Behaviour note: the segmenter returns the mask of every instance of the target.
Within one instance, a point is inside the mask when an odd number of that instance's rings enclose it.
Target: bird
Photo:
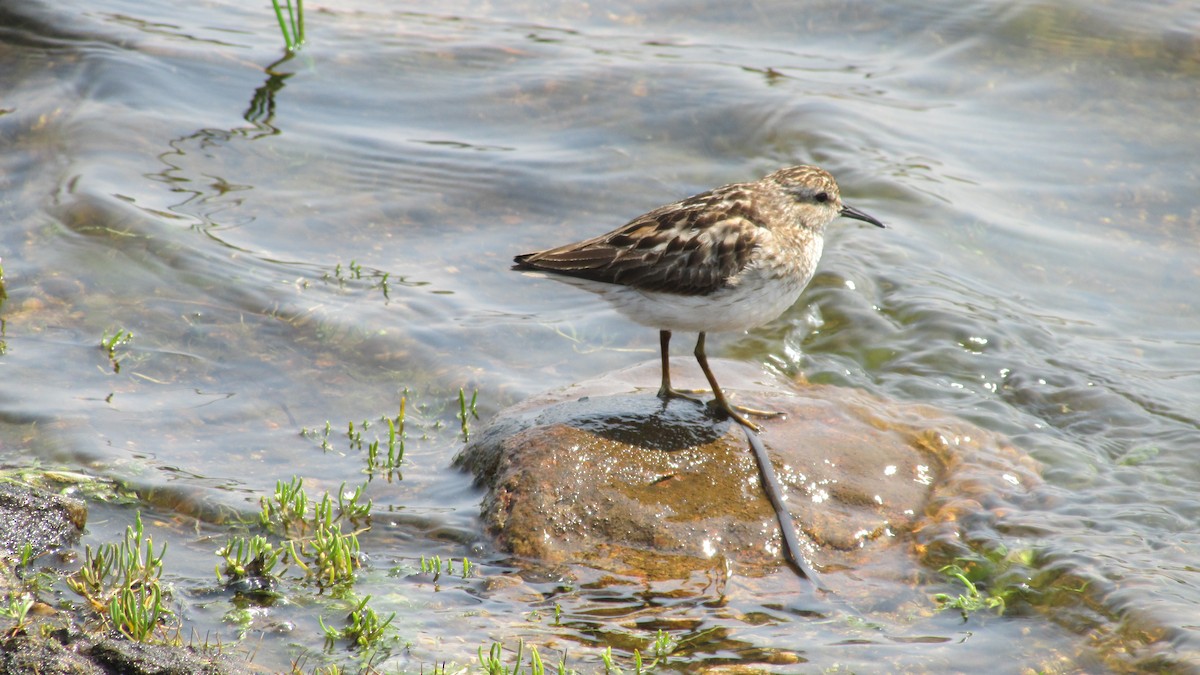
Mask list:
[[[652,210],[607,233],[578,242],[514,256],[512,270],[539,271],[600,295],[625,317],[641,325],[660,330],[661,382],[658,398],[696,398],[671,386],[669,346],[673,331],[698,332],[694,355],[714,394],[709,408],[756,432],[761,428],[741,415],[769,417],[781,414],[731,406],[707,362],[705,342],[707,332],[745,331],[772,321],[794,304],[814,274],[823,246],[824,229],[839,215],[884,228],[882,221],[843,202],[833,175],[817,166],[799,165],[779,169],[756,181],[725,185]]]

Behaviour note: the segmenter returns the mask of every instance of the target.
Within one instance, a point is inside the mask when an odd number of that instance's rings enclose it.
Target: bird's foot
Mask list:
[[[762,431],[760,426],[748,420],[745,416],[757,417],[766,419],[786,417],[786,413],[778,411],[767,411],[741,406],[732,405],[724,400],[714,399],[707,404],[710,411],[715,414],[727,416],[736,422],[756,432]]]
[[[705,402],[693,394],[707,394],[709,390],[677,389],[668,386],[664,386],[658,391],[657,396],[665,401],[674,398],[680,398],[700,403]]]

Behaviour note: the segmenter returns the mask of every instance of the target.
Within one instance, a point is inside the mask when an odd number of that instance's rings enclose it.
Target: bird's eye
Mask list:
[[[814,196],[814,200],[818,203],[825,203],[829,201],[829,194],[826,192],[819,192]]]

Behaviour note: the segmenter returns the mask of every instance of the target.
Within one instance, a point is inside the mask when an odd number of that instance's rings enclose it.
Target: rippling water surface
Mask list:
[[[1116,2],[982,3],[469,3],[337,3],[308,8],[308,45],[285,60],[270,8],[227,2],[193,4],[99,0],[81,8],[30,2],[0,10],[0,256],[7,299],[0,295],[0,454],[5,464],[64,466],[128,483],[171,548],[166,568],[183,594],[187,627],[254,650],[268,670],[322,650],[316,616],[346,609],[281,606],[245,633],[223,618],[228,600],[204,594],[228,513],[253,514],[277,481],[299,474],[314,491],[363,482],[362,461],[345,440],[346,423],[395,415],[404,396],[409,433],[402,479],[370,481],[376,526],[359,538],[372,563],[358,586],[396,619],[402,640],[381,667],[417,671],[445,661],[470,664],[479,646],[523,637],[585,671],[598,668],[605,645],[626,656],[664,628],[680,645],[669,669],[749,661],[769,670],[942,670],[1081,671],[1200,668],[1200,526],[1200,175],[1200,9],[1189,3]],[[963,591],[935,570],[875,585],[878,602],[855,621],[810,621],[754,582],[730,581],[722,602],[709,602],[706,578],[655,589],[582,575],[567,592],[556,577],[497,593],[473,581],[410,581],[421,556],[474,557],[486,579],[508,569],[479,539],[476,490],[448,462],[461,445],[458,389],[477,393],[481,419],[526,396],[655,357],[656,334],[628,323],[597,299],[507,271],[512,254],[603,232],[652,207],[720,184],[756,178],[783,165],[813,162],[835,173],[849,202],[889,223],[887,231],[835,224],[817,279],[790,313],[751,334],[713,336],[709,352],[945,410],[1006,436],[1044,465],[1039,500],[972,544],[976,551],[1029,550],[1031,589],[1050,576],[1072,580],[1078,597],[1024,595],[1004,613],[937,611],[932,595]],[[133,508],[93,507],[88,541],[99,541],[130,522]],[[135,335],[111,360],[99,342],[119,329]],[[331,450],[298,432],[329,422]],[[313,659],[352,660],[340,651]]]

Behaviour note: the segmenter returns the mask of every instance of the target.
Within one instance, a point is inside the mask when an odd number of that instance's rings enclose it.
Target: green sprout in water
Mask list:
[[[1048,595],[1081,590],[1068,585],[1067,579],[1059,575],[1038,574],[1038,551],[1030,548],[1011,548],[1001,545],[994,545],[977,551],[966,552],[958,556],[939,570],[948,580],[962,585],[965,591],[956,595],[938,594],[932,598],[944,609],[951,608],[959,610],[965,621],[969,613],[990,610],[1003,614],[1035,597],[1039,603],[1048,601]]]
[[[289,534],[303,534],[308,510],[308,497],[303,488],[303,478],[294,477],[290,482],[277,481],[274,494],[271,498],[261,497],[260,525],[268,528],[277,525],[285,536]]]
[[[380,456],[380,441],[377,439],[369,444],[367,450],[367,473],[373,473],[383,471],[389,474],[398,469],[403,460],[404,452],[403,429],[404,402],[402,398],[400,415],[395,422],[390,418],[385,418],[388,430],[387,453],[385,457]]]
[[[397,416],[382,415],[377,418],[366,418],[360,422],[348,421],[344,435],[346,442],[343,453],[349,455],[366,449],[364,473],[373,476],[383,473],[389,482],[394,478],[402,480],[399,469],[403,463],[405,453],[407,396],[401,395]],[[301,435],[306,438],[317,440],[323,453],[338,450],[331,441],[333,425],[327,420],[322,428],[301,428]],[[371,428],[383,429],[380,425],[386,426],[387,432],[383,437],[379,434],[372,435],[368,433]]]
[[[468,415],[477,420],[479,419],[476,409],[476,404],[479,390],[475,390],[468,405],[465,397],[465,393],[464,389],[460,387],[459,396],[460,411],[458,415],[461,421],[461,428],[464,439],[469,439]]]
[[[232,584],[248,579],[270,580],[274,578],[272,571],[283,552],[282,547],[276,547],[261,535],[249,539],[242,537],[231,537],[224,548],[217,551],[217,555],[222,556],[225,562],[223,570],[218,564],[217,574],[219,580],[224,574]]]
[[[341,515],[354,523],[369,519],[373,502],[369,499],[364,503],[359,503],[366,488],[366,484],[359,485],[353,492],[347,492],[344,482],[338,489],[338,507]]]
[[[668,666],[666,658],[679,647],[666,632],[659,628],[652,644],[647,647],[654,657],[652,661],[646,663],[640,650],[634,649],[632,654],[624,656],[614,652],[612,646],[606,646],[599,656],[603,664],[603,669],[590,667],[581,671],[568,667],[565,651],[561,653],[553,671],[557,675],[577,675],[583,672],[602,672],[608,675],[622,675],[629,673],[644,675]],[[478,672],[490,675],[544,675],[548,672],[546,664],[535,646],[526,644],[524,640],[518,639],[514,659],[506,663],[504,644],[500,642],[493,642],[486,653],[482,644],[477,648],[478,668],[474,670],[448,668],[443,664],[433,668],[433,675],[446,675],[452,672],[457,673]],[[711,629],[701,633],[709,633]]]
[[[22,547],[20,554],[19,566],[22,568],[28,568],[32,563],[35,557],[33,546],[31,542],[25,542]]]
[[[304,32],[304,21],[303,0],[296,0],[294,9],[291,0],[285,0],[285,5],[281,7],[280,0],[272,0],[273,5],[286,48],[290,52],[296,51],[303,43],[305,39]]]
[[[110,335],[106,332],[102,337],[100,344],[101,348],[106,351],[108,357],[115,373],[120,373],[120,362],[116,355],[116,351],[117,347],[129,344],[133,340],[134,336],[132,332],[122,329],[118,329],[114,334]]]
[[[606,673],[616,672],[620,670],[614,663],[612,653],[612,646],[606,646],[605,650],[601,653],[601,658],[605,666]],[[641,668],[640,657],[637,664],[640,673]],[[636,650],[634,654],[638,654]]]
[[[655,659],[650,665],[651,668],[657,665],[660,660],[665,661],[667,657],[674,651],[675,645],[670,636],[666,631],[659,629],[656,634],[655,640],[652,648]]]
[[[432,574],[434,583],[438,581],[442,574],[451,575],[455,574],[453,566],[454,562],[452,558],[444,561],[439,556],[435,555],[430,558],[422,557],[420,563],[420,570],[422,574]],[[459,575],[463,580],[468,579],[471,575],[473,565],[468,558],[463,556],[461,564]]]
[[[111,600],[109,607],[109,617],[118,631],[134,641],[149,642],[159,624],[160,620],[168,611],[162,606],[161,589],[157,584],[143,586],[125,587]]]
[[[347,280],[361,280],[364,276],[364,272],[365,268],[355,260],[351,260],[344,269],[340,262],[336,263],[333,271],[332,278],[338,282],[339,287],[345,287]],[[323,277],[327,280],[330,278],[327,272]]]
[[[318,617],[318,621],[325,635],[327,646],[331,648],[336,641],[345,639],[362,648],[368,648],[377,644],[385,635],[386,631],[396,616],[394,612],[385,619],[381,619],[374,609],[368,606],[371,596],[366,596],[355,607],[347,617],[347,626],[341,630],[326,625],[322,618]]]
[[[388,279],[389,281],[390,274],[385,272],[380,278],[375,287],[380,288],[385,299],[385,300],[390,300]]]
[[[502,643],[493,642],[486,654],[481,645],[478,649],[479,671],[491,675],[546,675],[546,667],[540,655],[535,647],[529,646],[529,657],[527,663],[525,657],[526,646],[524,641],[518,641],[513,665],[506,665],[503,657],[504,651]],[[636,675],[643,675],[665,665],[667,657],[678,647],[667,632],[659,629],[650,648],[654,657],[651,662],[645,663],[641,651],[636,649],[631,656],[632,661],[631,670]],[[612,675],[619,675],[630,671],[622,668],[611,646],[607,646],[600,655],[604,667],[602,672]],[[567,667],[565,652],[559,659],[555,672],[560,675],[579,672]]]
[[[355,532],[342,533],[340,524],[332,524],[320,523],[312,539],[307,542],[306,552],[315,567],[314,576],[321,585],[328,587],[353,582],[356,570],[361,566],[359,543]]]
[[[530,646],[530,657],[527,671],[521,671],[525,643],[521,641],[517,645],[515,664],[511,669],[503,663],[503,648],[501,643],[493,643],[488,653],[484,654],[481,645],[478,650],[480,670],[488,675],[516,675],[522,672],[526,672],[530,675],[545,675],[546,670],[536,647]],[[565,663],[559,663],[558,673],[566,673]]]
[[[956,596],[951,596],[947,594],[935,594],[934,599],[940,604],[942,609],[958,609],[965,621],[970,613],[982,610],[996,610],[997,614],[1004,614],[1006,603],[1003,597],[990,595],[985,591],[981,590],[976,583],[969,579],[965,570],[956,564],[952,564],[943,567],[939,571],[949,577],[962,583],[967,591]]]
[[[160,582],[166,545],[155,555],[152,538],[145,535],[139,512],[133,526],[128,526],[122,543],[105,544],[94,550],[89,545],[85,549],[85,561],[82,567],[66,579],[67,586],[86,600],[94,610],[104,615],[118,631],[137,641],[149,642],[164,619],[172,614],[164,605]]]
[[[351,449],[362,449],[363,445],[363,435],[361,430],[356,430],[354,422],[351,420],[348,424],[348,429],[346,435],[349,441]],[[370,425],[369,421],[364,420],[361,425],[360,429],[367,429]]]
[[[333,587],[352,583],[362,563],[356,531],[344,532],[341,525],[344,520],[355,522],[368,519],[372,502],[360,503],[366,485],[349,492],[343,484],[339,489],[336,503],[327,491],[319,500],[312,501],[304,490],[302,477],[294,477],[288,482],[277,480],[275,494],[260,499],[259,525],[279,540],[277,549],[262,536],[248,542],[234,540],[217,554],[226,558],[225,575],[236,581],[242,572],[252,576],[257,564],[268,578],[274,565],[279,560],[297,566],[321,587]]]
[[[420,563],[421,573],[434,575],[432,580],[436,582],[444,570],[442,561],[440,557],[435,555],[431,558],[422,557]],[[445,571],[449,572],[451,570],[447,569]]]
[[[329,437],[332,430],[332,426],[330,422],[326,420],[323,430],[319,431],[315,429],[301,428],[301,436],[312,438],[319,438],[321,442],[320,446],[323,452],[327,452],[334,448],[329,442]]]
[[[33,599],[20,594],[15,594],[9,598],[8,606],[0,605],[0,616],[15,621],[14,625],[3,634],[8,637],[14,637],[24,632],[28,625],[28,613],[34,604]]]

